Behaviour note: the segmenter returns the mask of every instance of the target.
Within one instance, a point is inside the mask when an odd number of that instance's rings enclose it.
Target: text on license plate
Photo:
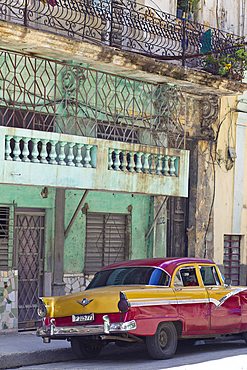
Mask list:
[[[78,314],[72,315],[72,322],[90,322],[94,321],[94,313],[89,313],[91,314]]]

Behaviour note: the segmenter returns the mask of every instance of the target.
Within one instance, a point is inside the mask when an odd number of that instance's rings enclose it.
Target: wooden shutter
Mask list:
[[[13,216],[13,206],[6,206],[2,205],[4,206],[0,206],[0,270],[7,270],[10,266],[9,267],[9,262],[12,258],[13,248],[13,223],[14,225]]]

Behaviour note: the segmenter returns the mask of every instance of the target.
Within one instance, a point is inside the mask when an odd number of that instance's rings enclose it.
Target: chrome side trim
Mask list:
[[[129,300],[130,304],[130,307],[135,307],[148,306],[165,305],[172,305],[177,304],[177,302],[176,298],[168,298],[164,300],[165,299],[158,299],[154,300],[150,299],[146,298],[148,299],[140,299],[137,301]]]
[[[228,293],[224,296],[218,300],[215,298],[200,298],[188,299],[186,298],[182,299],[178,299],[171,297],[167,297],[167,299],[152,299],[148,298],[144,299],[140,299],[137,301],[133,300],[129,300],[130,304],[130,307],[154,306],[161,305],[173,305],[175,304],[180,305],[187,304],[185,305],[192,304],[209,303],[213,303],[216,307],[215,306],[215,310],[219,307],[230,298],[235,295],[247,289],[246,287],[242,288],[238,288]]]
[[[109,317],[106,314],[103,318],[104,321],[104,325],[85,325],[57,327],[54,323],[55,319],[51,319],[51,325],[42,327],[37,329],[36,335],[42,337],[49,337],[53,338],[60,337],[77,336],[98,335],[114,333],[119,333],[128,332],[136,329],[136,324],[135,319],[127,322],[114,323],[110,323]]]
[[[231,291],[224,296],[222,297],[218,300],[218,304],[216,305],[215,310],[219,307],[227,300],[233,296],[245,290],[247,290],[247,288],[245,287],[243,288],[238,288],[232,291]]]

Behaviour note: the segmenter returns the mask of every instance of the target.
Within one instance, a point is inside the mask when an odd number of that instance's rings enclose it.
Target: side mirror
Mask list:
[[[232,284],[232,280],[230,278],[226,278],[225,281],[225,285],[226,287],[230,287]]]

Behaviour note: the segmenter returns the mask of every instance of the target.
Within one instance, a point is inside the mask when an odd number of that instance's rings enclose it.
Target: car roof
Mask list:
[[[157,267],[161,268],[165,270],[171,275],[176,268],[177,267],[184,264],[197,263],[206,263],[213,264],[215,263],[211,260],[199,258],[188,258],[186,257],[182,258],[176,257],[178,258],[169,257],[171,258],[151,258],[143,259],[131,260],[120,262],[115,263],[107,266],[100,270],[104,270],[125,267],[150,266]]]

